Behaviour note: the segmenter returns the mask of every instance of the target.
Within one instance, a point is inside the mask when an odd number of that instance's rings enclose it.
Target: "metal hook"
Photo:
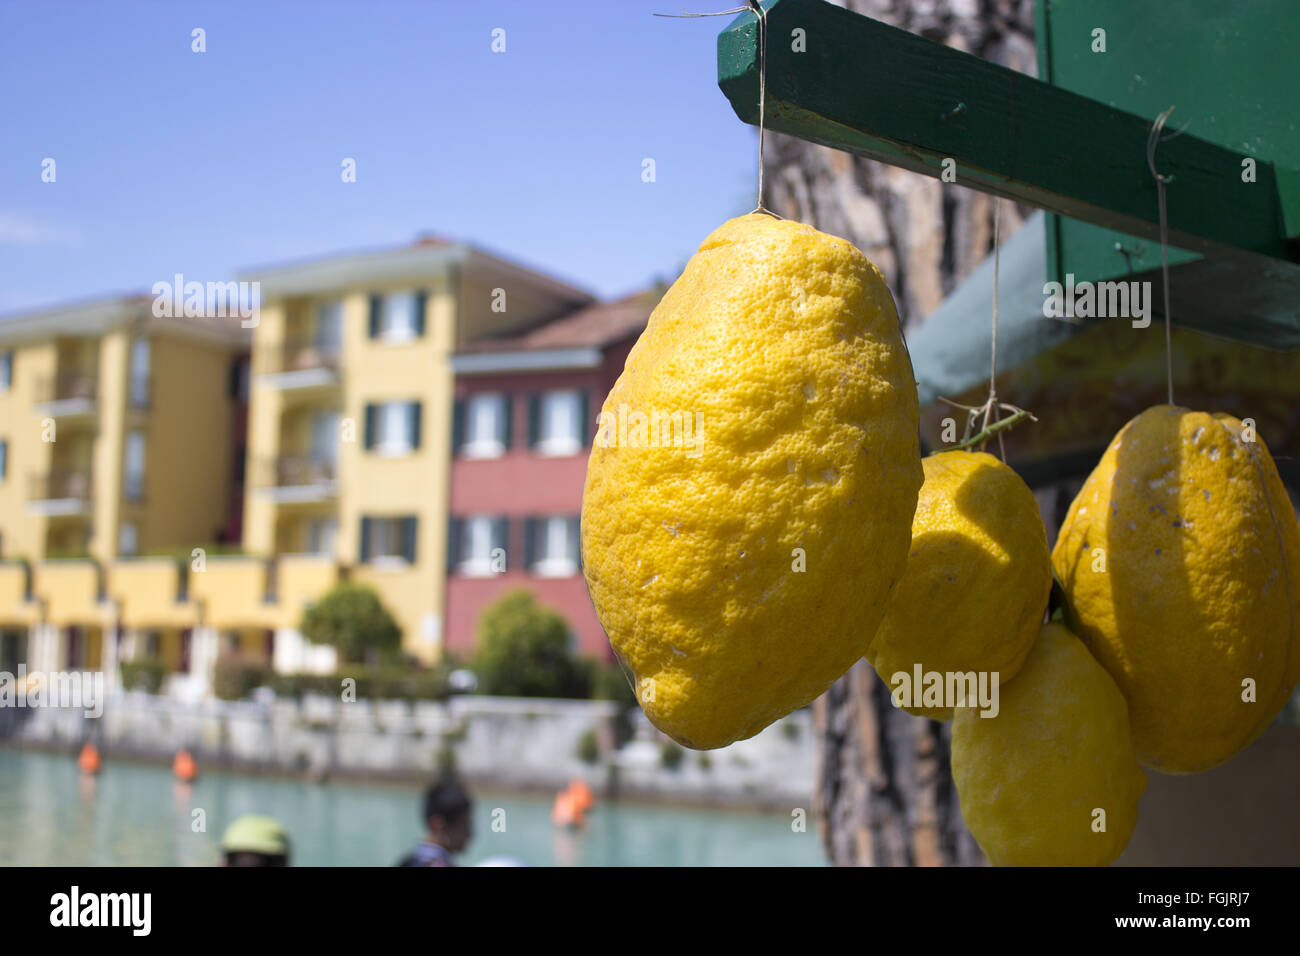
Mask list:
[[[1172,175],[1167,176],[1158,172],[1155,166],[1155,152],[1160,138],[1160,134],[1176,106],[1172,106],[1165,111],[1159,114],[1152,127],[1148,138],[1147,149],[1147,158],[1148,166],[1152,176],[1160,183],[1170,183],[1175,179]],[[1180,134],[1182,129],[1172,134],[1170,138]]]

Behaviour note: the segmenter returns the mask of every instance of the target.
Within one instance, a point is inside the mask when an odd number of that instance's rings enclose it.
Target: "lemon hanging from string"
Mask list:
[[[1064,587],[1073,624],[1128,700],[1139,759],[1148,767],[1166,772],[1196,772],[1219,765],[1253,741],[1281,711],[1300,677],[1300,526],[1264,440],[1236,419],[1162,404],[1142,412],[1120,431],[1071,505],[1053,554],[1054,568]]]
[[[654,725],[687,747],[713,749],[750,736],[821,694],[864,653],[904,565],[922,471],[919,458],[917,389],[892,298],[878,269],[849,243],[798,223],[752,213],[726,222],[705,240],[654,312],[603,406],[588,469],[582,505],[582,563],[593,604],[620,660],[631,671],[638,700]]]
[[[866,655],[883,681],[890,685],[896,702],[911,713],[943,720],[951,718],[954,701],[930,693],[944,688],[944,682],[922,688],[919,675],[996,674],[1000,684],[1014,678],[1039,633],[1053,578],[1046,534],[1033,493],[1015,471],[990,454],[950,450],[923,459],[924,479],[912,525],[912,537],[906,567]]]

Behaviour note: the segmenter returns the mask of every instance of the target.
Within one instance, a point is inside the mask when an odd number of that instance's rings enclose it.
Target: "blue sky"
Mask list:
[[[198,281],[229,279],[242,269],[337,252],[405,243],[423,231],[463,239],[567,279],[602,296],[622,295],[680,267],[710,230],[753,206],[756,132],[738,121],[716,84],[716,35],[732,18],[662,19],[652,12],[681,12],[684,0],[472,0],[283,0],[199,2],[0,0],[0,313],[116,292],[141,291],[179,271]],[[356,159],[357,183],[340,181],[343,158]],[[191,52],[191,29],[205,29],[207,53]],[[657,182],[641,182],[642,159],[655,159]],[[40,181],[45,157],[56,160],[56,183]],[[506,53],[491,52],[493,29],[505,29]],[[691,10],[735,7],[727,0]]]

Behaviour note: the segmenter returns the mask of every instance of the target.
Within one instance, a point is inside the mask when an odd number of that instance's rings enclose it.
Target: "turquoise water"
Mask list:
[[[323,785],[291,780],[208,773],[191,786],[176,783],[167,768],[108,761],[98,778],[82,778],[72,757],[0,750],[0,865],[155,865],[204,866],[218,863],[220,834],[231,820],[248,811],[269,814],[284,823],[293,842],[295,866],[393,865],[419,838],[420,790],[414,787],[332,783]],[[511,857],[535,865],[703,865],[823,865],[825,861],[814,827],[797,834],[788,815],[653,807],[627,804],[601,804],[589,815],[587,828],[577,834],[558,831],[550,822],[550,800],[482,793],[475,800],[475,838],[460,862],[470,864],[492,857]]]

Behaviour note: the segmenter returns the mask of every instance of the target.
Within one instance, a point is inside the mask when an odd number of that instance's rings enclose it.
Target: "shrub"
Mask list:
[[[214,665],[213,692],[216,697],[223,700],[243,700],[254,689],[269,683],[272,673],[270,667],[260,659],[242,654],[231,653],[220,655]]]
[[[139,657],[135,659],[121,662],[120,668],[123,687],[128,690],[139,689],[151,694],[158,693],[167,674],[167,667],[161,659],[150,657]]]
[[[672,740],[665,740],[661,747],[660,757],[662,766],[669,770],[676,770],[682,763],[685,756],[685,750]]]
[[[342,582],[333,587],[318,602],[306,608],[298,630],[310,641],[335,647],[342,661],[372,664],[394,661],[400,654],[401,630],[373,588],[361,584]]]
[[[594,662],[574,657],[569,651],[568,627],[556,612],[536,604],[531,594],[522,590],[508,593],[484,611],[480,623],[478,644],[471,666],[479,681],[479,691],[484,694],[521,697],[590,698],[594,677]]]
[[[592,765],[596,764],[599,760],[600,755],[596,732],[592,729],[588,729],[580,737],[577,744],[576,753],[577,757],[585,763]]]

